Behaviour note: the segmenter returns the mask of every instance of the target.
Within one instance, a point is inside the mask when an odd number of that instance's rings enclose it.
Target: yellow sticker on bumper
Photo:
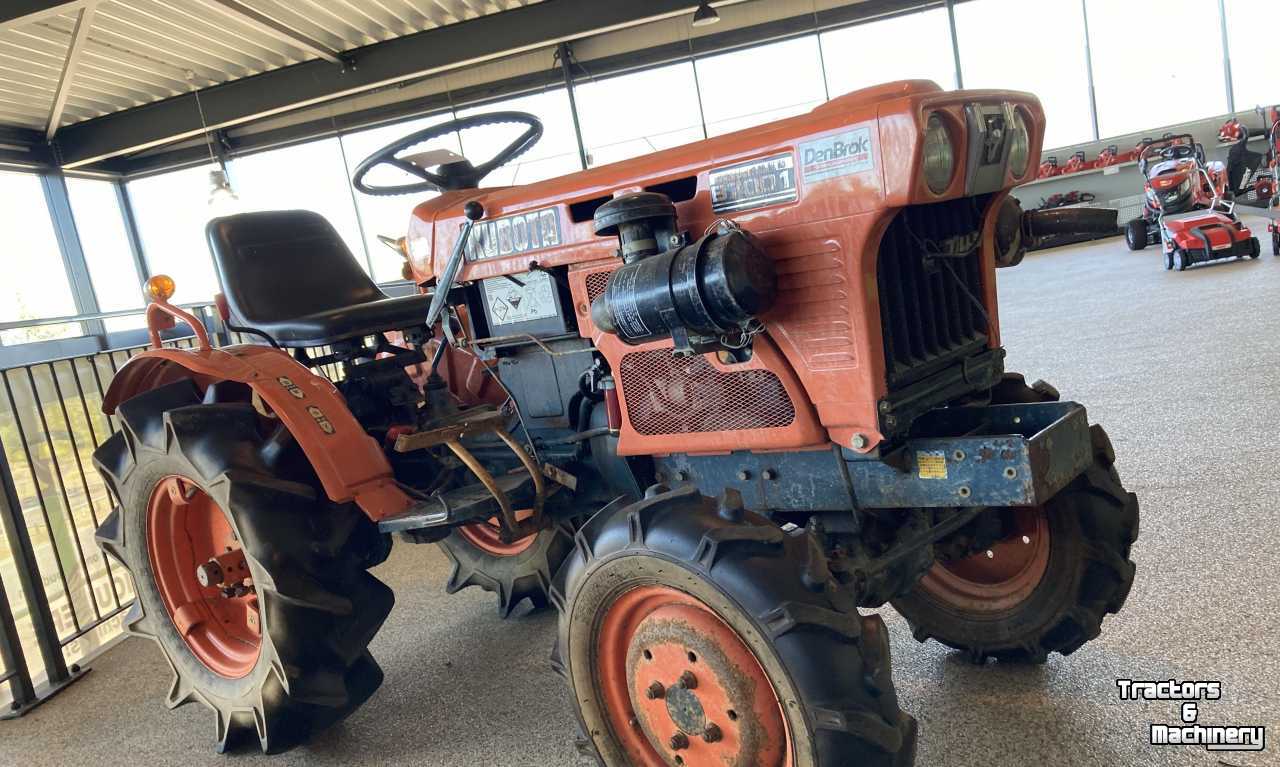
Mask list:
[[[947,479],[948,475],[946,457],[943,451],[917,451],[916,457],[918,470],[918,477],[922,479]]]

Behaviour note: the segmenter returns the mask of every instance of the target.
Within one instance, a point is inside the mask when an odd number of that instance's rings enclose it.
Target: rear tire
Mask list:
[[[1270,233],[1271,237],[1273,256],[1280,256],[1280,231]]]
[[[1164,266],[1165,270],[1172,270],[1174,265],[1173,256],[1172,252],[1166,251],[1164,254]]]
[[[1128,248],[1132,251],[1139,251],[1144,249],[1148,243],[1148,226],[1146,221],[1141,218],[1136,218],[1131,220],[1127,223],[1125,232]]]
[[[249,404],[203,404],[192,381],[185,380],[143,393],[118,407],[123,429],[96,449],[93,460],[120,504],[96,533],[100,546],[131,571],[138,596],[124,623],[130,633],[155,640],[175,674],[166,703],[172,708],[198,701],[215,712],[217,749],[224,751],[254,740],[264,752],[277,753],[304,742],[314,732],[347,716],[367,700],[382,682],[382,671],[366,649],[395,602],[392,591],[365,570],[386,555],[384,539],[356,507],[329,503],[292,438],[268,439],[261,419]],[[209,559],[209,554],[190,533],[197,500],[227,542],[239,546],[253,582],[238,634],[217,638],[213,645],[232,646],[230,653],[213,649],[207,639],[222,628],[215,617],[229,606],[217,587],[206,587],[186,565]]]
[[[807,767],[905,767],[914,763],[916,721],[899,709],[891,677],[887,630],[878,615],[862,616],[831,574],[818,539],[803,529],[787,533],[767,519],[741,510],[740,497],[728,496],[718,505],[690,488],[670,492],[659,485],[639,504],[604,508],[578,532],[575,551],[557,575],[555,595],[561,614],[555,662],[570,684],[585,737],[580,748],[610,767],[729,764]],[[690,685],[679,682],[685,671],[692,675]]]
[[[1249,258],[1256,259],[1260,256],[1261,250],[1260,240],[1255,236],[1250,238]]]
[[[987,561],[985,552],[949,565],[937,563],[911,593],[891,603],[908,621],[918,642],[932,638],[967,654],[978,663],[990,657],[1005,661],[1042,663],[1051,651],[1067,655],[1099,635],[1104,616],[1120,611],[1130,590],[1137,568],[1128,556],[1140,529],[1137,496],[1124,490],[1114,466],[1114,452],[1105,431],[1098,424],[1091,427],[1094,464],[1034,515],[1022,511],[1020,535],[991,547],[1035,546],[1023,568],[1007,580],[974,578]],[[1026,387],[1021,396],[994,398],[992,403],[1054,401],[1058,396]]]
[[[1172,253],[1172,263],[1174,268],[1178,271],[1185,271],[1188,265],[1185,252],[1179,247],[1175,246]]]

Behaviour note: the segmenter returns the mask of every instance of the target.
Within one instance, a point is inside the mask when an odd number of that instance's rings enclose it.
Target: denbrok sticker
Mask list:
[[[874,150],[871,129],[867,126],[861,126],[800,144],[798,149],[802,176],[807,183],[875,170]]]

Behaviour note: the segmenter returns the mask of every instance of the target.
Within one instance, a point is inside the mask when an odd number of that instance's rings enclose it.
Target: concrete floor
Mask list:
[[[918,766],[979,767],[1031,765],[1280,765],[1274,728],[1265,754],[1213,754],[1191,747],[1145,745],[1150,722],[1176,723],[1177,704],[1120,702],[1115,679],[1222,680],[1223,700],[1203,705],[1201,723],[1280,725],[1280,596],[1275,585],[1280,561],[1276,516],[1280,485],[1280,264],[1265,247],[1262,258],[1165,273],[1156,250],[1131,255],[1119,239],[1102,243],[1030,255],[1020,268],[1001,271],[1002,315],[1010,369],[1051,381],[1066,398],[1082,401],[1113,438],[1123,479],[1140,497],[1144,522],[1136,549],[1139,576],[1124,612],[1105,621],[1103,636],[1069,658],[1055,656],[1043,667],[973,666],[936,644],[916,644],[902,619],[888,609],[899,698],[920,723]],[[490,595],[473,589],[450,598],[443,593],[447,562],[433,547],[400,546],[379,573],[397,592],[398,606],[372,648],[387,672],[384,687],[360,712],[307,747],[269,760],[270,765],[580,765],[572,746],[573,718],[566,690],[546,664],[556,617],[548,612],[499,621]],[[194,705],[170,714],[161,705],[169,674],[153,645],[131,639],[94,662],[88,677],[24,719],[0,724],[0,765],[140,764],[226,765],[213,753],[211,715]],[[234,759],[239,764],[269,763],[254,753]]]

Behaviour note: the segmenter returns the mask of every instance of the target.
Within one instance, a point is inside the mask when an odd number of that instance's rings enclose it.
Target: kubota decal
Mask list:
[[[807,183],[869,171],[875,168],[872,133],[869,127],[862,126],[799,144],[799,152],[803,178]]]
[[[794,156],[791,152],[711,170],[708,177],[713,209],[716,214],[745,210],[783,202],[796,201],[797,195]]]
[[[516,255],[559,245],[562,241],[558,214],[555,208],[547,208],[476,223],[467,243],[466,260],[473,261]]]

